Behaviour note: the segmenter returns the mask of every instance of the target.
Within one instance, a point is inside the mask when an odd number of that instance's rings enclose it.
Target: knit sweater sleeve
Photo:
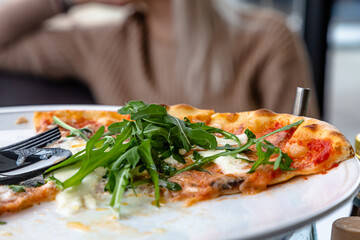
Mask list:
[[[308,115],[314,117],[319,117],[316,93],[310,76],[310,72],[307,55],[301,39],[288,28],[282,16],[268,13],[269,15],[263,14],[269,24],[267,25],[272,29],[267,29],[263,44],[267,45],[261,49],[267,49],[259,75],[257,84],[257,88],[261,97],[261,105],[266,108],[271,109],[277,112],[291,113],[293,106],[297,87],[304,87],[313,89],[309,104]]]
[[[12,71],[38,74],[55,78],[66,77],[80,77],[84,63],[87,50],[82,41],[87,40],[88,44],[85,46],[90,46],[85,30],[56,31],[44,30],[42,27],[43,22],[58,13],[48,0],[12,0],[0,5],[0,69]]]

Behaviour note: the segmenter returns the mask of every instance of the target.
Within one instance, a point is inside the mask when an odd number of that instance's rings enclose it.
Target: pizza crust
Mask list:
[[[22,192],[16,193],[11,190],[6,186],[0,186],[0,188],[4,188],[0,192],[1,192],[0,203],[0,215],[7,212],[16,212],[42,202],[50,201],[54,200],[56,196],[59,191],[53,182],[48,182],[48,183],[39,187],[34,188],[28,187],[23,187],[27,192]],[[4,196],[7,195],[6,199]]]
[[[101,125],[108,126],[113,123],[121,121],[125,119],[129,119],[129,115],[122,115],[116,112],[107,111],[69,110],[55,110],[57,111],[38,112],[34,112],[33,120],[36,132],[40,133],[49,130],[53,124],[53,116],[57,116],[61,120],[66,123],[76,128],[81,128],[89,126],[93,128],[92,130],[96,131]],[[63,128],[63,132],[67,133]]]

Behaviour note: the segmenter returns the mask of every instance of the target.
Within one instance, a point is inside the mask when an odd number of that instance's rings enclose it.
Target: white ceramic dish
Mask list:
[[[286,183],[274,186],[259,194],[251,196],[233,195],[199,203],[193,206],[185,208],[179,203],[167,203],[158,209],[151,204],[152,199],[139,198],[135,199],[127,199],[129,205],[123,206],[122,220],[114,219],[114,213],[110,210],[101,209],[85,211],[70,217],[64,217],[55,211],[56,207],[54,202],[38,205],[16,214],[6,214],[0,217],[1,221],[7,221],[6,225],[0,225],[0,238],[7,236],[11,239],[38,239],[44,237],[51,237],[51,239],[111,239],[117,237],[124,239],[244,239],[261,239],[270,238],[284,234],[314,221],[337,209],[353,198],[358,189],[360,181],[360,167],[359,162],[356,158],[345,161],[327,173],[305,177],[300,177]],[[33,111],[61,109],[87,109],[118,110],[116,106],[62,105],[54,106],[33,106],[0,108],[0,146],[7,145],[30,136],[34,134],[32,119]],[[20,116],[29,119],[29,123],[16,126],[15,122]]]

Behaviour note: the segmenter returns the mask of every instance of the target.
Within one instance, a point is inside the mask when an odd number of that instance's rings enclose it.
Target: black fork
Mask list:
[[[70,157],[73,154],[68,150],[57,148],[42,148],[60,139],[61,135],[59,128],[56,127],[52,129],[11,145],[0,148],[0,184],[16,184],[20,182],[34,177],[39,175],[46,169]]]
[[[61,138],[61,134],[59,128],[55,127],[45,132],[41,133],[29,138],[19,142],[3,147],[0,148],[0,151],[7,151],[12,150],[27,149],[35,147],[38,148],[44,147],[49,144],[53,143]]]

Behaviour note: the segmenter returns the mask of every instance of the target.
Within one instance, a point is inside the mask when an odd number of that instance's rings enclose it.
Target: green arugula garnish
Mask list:
[[[253,161],[243,160],[253,164],[249,173],[254,172],[260,165],[273,164],[275,170],[289,171],[293,170],[290,166],[292,161],[287,154],[282,152],[280,148],[276,147],[263,138],[284,130],[288,130],[300,124],[303,120],[288,125],[257,139],[253,133],[247,129],[245,133],[248,139],[244,146],[236,136],[221,129],[208,126],[203,123],[192,123],[187,119],[181,120],[168,114],[164,106],[152,104],[147,104],[141,101],[131,101],[117,111],[121,114],[129,114],[132,121],[126,120],[109,125],[107,133],[102,126],[88,141],[82,130],[75,129],[54,116],[54,122],[69,130],[71,134],[83,137],[87,142],[85,149],[46,171],[47,173],[60,168],[74,164],[79,164],[80,168],[74,175],[60,185],[65,189],[80,184],[85,177],[99,167],[103,167],[107,169],[106,177],[108,181],[105,189],[112,194],[110,205],[120,212],[121,200],[126,189],[133,188],[142,184],[149,183],[154,184],[156,205],[159,206],[160,196],[160,187],[165,187],[173,191],[181,191],[181,185],[167,180],[172,176],[188,170],[206,171],[203,166],[221,156],[235,156],[239,153],[246,151],[255,144],[259,160]],[[188,153],[195,145],[205,149],[222,149],[225,151],[212,156],[202,157],[197,151],[193,152],[195,162],[181,169],[176,169],[164,161],[167,158],[171,157],[180,163],[185,163],[184,157],[180,154],[179,149],[185,149]],[[237,143],[237,147],[226,146],[219,148],[214,133],[219,134],[228,139],[232,139]],[[134,172],[147,171],[150,178],[134,181]],[[270,157],[274,154],[278,154],[276,161],[270,161]]]
[[[46,178],[46,182],[52,181],[53,182],[54,182],[58,189],[63,190],[64,188],[63,183],[59,180],[53,176],[50,176]]]
[[[4,221],[0,221],[0,225],[4,225],[8,223]]]
[[[55,116],[53,116],[54,123],[70,131],[69,137],[72,136],[79,136],[83,138],[84,140],[88,141],[88,139],[85,135],[84,132],[91,132],[90,130],[86,128],[78,129],[74,128],[63,122],[58,118]]]
[[[26,192],[26,191],[23,186],[19,185],[9,185],[9,187],[12,191],[17,193],[22,192]]]
[[[184,168],[178,170],[172,173],[171,176],[187,171],[201,168],[204,165],[214,160],[219,157],[231,155],[243,152],[247,150],[251,146],[256,143],[257,154],[259,158],[254,164],[252,168],[250,169],[249,173],[253,172],[261,165],[269,164],[273,164],[273,162],[268,161],[272,154],[279,153],[279,157],[276,161],[274,169],[279,168],[284,171],[294,170],[290,168],[292,160],[287,154],[282,152],[280,148],[276,148],[271,144],[274,150],[270,150],[264,153],[261,148],[258,147],[258,145],[265,141],[264,138],[272,135],[282,131],[288,130],[295,126],[299,125],[305,120],[301,120],[292,124],[285,126],[274,131],[257,139],[254,133],[253,133],[248,129],[245,130],[245,135],[246,133],[248,139],[247,143],[233,150],[229,151],[222,152],[214,155],[203,158]]]
[[[249,173],[251,173],[255,171],[260,165],[273,164],[274,166],[274,170],[278,169],[279,168],[283,171],[291,171],[295,169],[290,168],[290,166],[292,162],[292,160],[286,153],[282,152],[280,148],[275,146],[269,142],[265,140],[261,140],[256,143],[256,148],[258,157],[259,157],[257,161],[253,164],[251,170],[250,168]],[[274,154],[279,154],[275,162],[271,161],[269,161],[270,157]],[[265,149],[265,152],[262,150]]]

